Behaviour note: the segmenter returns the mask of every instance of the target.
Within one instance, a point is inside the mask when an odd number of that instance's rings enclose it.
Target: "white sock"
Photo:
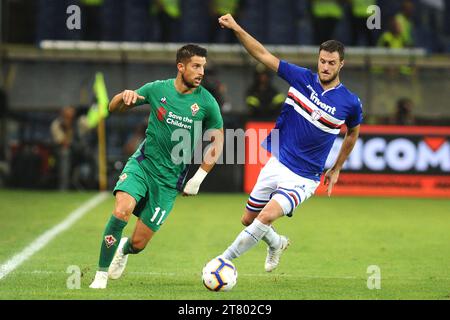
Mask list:
[[[276,233],[273,227],[270,227],[267,233],[263,236],[262,240],[267,243],[268,246],[272,249],[276,249],[280,248],[281,244],[281,239],[280,235]]]
[[[255,219],[252,224],[247,227],[240,233],[232,244],[226,249],[222,255],[225,258],[230,260],[234,259],[238,257],[250,249],[258,243],[270,229],[270,226],[264,224],[257,219]]]

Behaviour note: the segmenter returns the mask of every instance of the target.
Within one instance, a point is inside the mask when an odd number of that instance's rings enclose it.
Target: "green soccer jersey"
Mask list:
[[[146,84],[137,90],[138,94],[145,97],[144,101],[140,101],[135,105],[149,104],[151,108],[146,133],[146,138],[133,155],[146,172],[161,183],[180,190],[187,172],[187,164],[191,161],[194,148],[204,129],[219,129],[223,127],[223,122],[218,104],[214,98],[203,86],[196,88],[192,94],[181,94],[175,88],[175,78],[162,81],[156,81]]]

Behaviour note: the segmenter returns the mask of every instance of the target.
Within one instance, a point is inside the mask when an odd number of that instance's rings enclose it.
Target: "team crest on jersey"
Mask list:
[[[161,103],[166,104],[167,102],[167,101],[166,97],[164,97],[160,99]]]
[[[107,247],[108,248],[109,248],[114,245],[117,241],[114,236],[110,235],[106,235],[108,236],[105,236],[105,243]]]
[[[167,110],[163,107],[162,106],[157,109],[157,117],[159,121],[163,121],[165,116],[167,112]]]
[[[192,116],[195,116],[198,112],[200,108],[196,103],[192,105],[191,108]]]
[[[119,180],[122,182],[127,178],[127,174],[125,173],[123,173],[123,174],[119,176]]]
[[[322,116],[322,114],[320,110],[314,110],[311,114],[312,119],[315,121],[319,120]]]

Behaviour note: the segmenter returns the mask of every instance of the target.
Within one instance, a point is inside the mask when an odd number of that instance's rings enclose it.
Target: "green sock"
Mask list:
[[[113,259],[115,253],[120,242],[123,230],[127,224],[127,222],[119,219],[112,215],[109,221],[106,226],[101,246],[99,262],[99,271],[107,271]]]
[[[131,239],[129,238],[125,244],[123,250],[124,255],[131,254],[136,254],[142,251],[144,249],[138,249],[133,247],[131,243]]]

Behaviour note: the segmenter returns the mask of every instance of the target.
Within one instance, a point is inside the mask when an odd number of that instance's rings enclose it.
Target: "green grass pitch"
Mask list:
[[[274,223],[278,232],[290,237],[292,244],[282,257],[279,268],[269,275],[264,270],[266,247],[264,242],[234,261],[239,273],[237,286],[230,292],[210,292],[203,287],[200,276],[203,265],[225,249],[242,229],[240,219],[247,197],[243,194],[203,194],[189,198],[179,197],[167,221],[145,250],[138,255],[130,256],[127,268],[121,280],[109,281],[108,289],[97,291],[88,288],[95,272],[103,229],[112,210],[114,201],[112,196],[103,202],[0,281],[0,299],[206,299],[210,300],[245,299],[289,299],[450,299],[450,200],[382,198],[334,197],[314,197],[303,204],[296,212],[293,218],[283,218]],[[71,212],[95,195],[95,193],[71,193],[16,191],[1,190],[0,235],[0,265],[29,245],[41,234],[63,220]],[[78,266],[82,270],[81,289],[68,289],[66,283],[69,276],[66,269],[72,265]],[[367,267],[377,265],[381,272],[381,288],[369,290],[367,286],[368,278]],[[131,234],[135,220],[134,216],[124,231],[125,236]]]

